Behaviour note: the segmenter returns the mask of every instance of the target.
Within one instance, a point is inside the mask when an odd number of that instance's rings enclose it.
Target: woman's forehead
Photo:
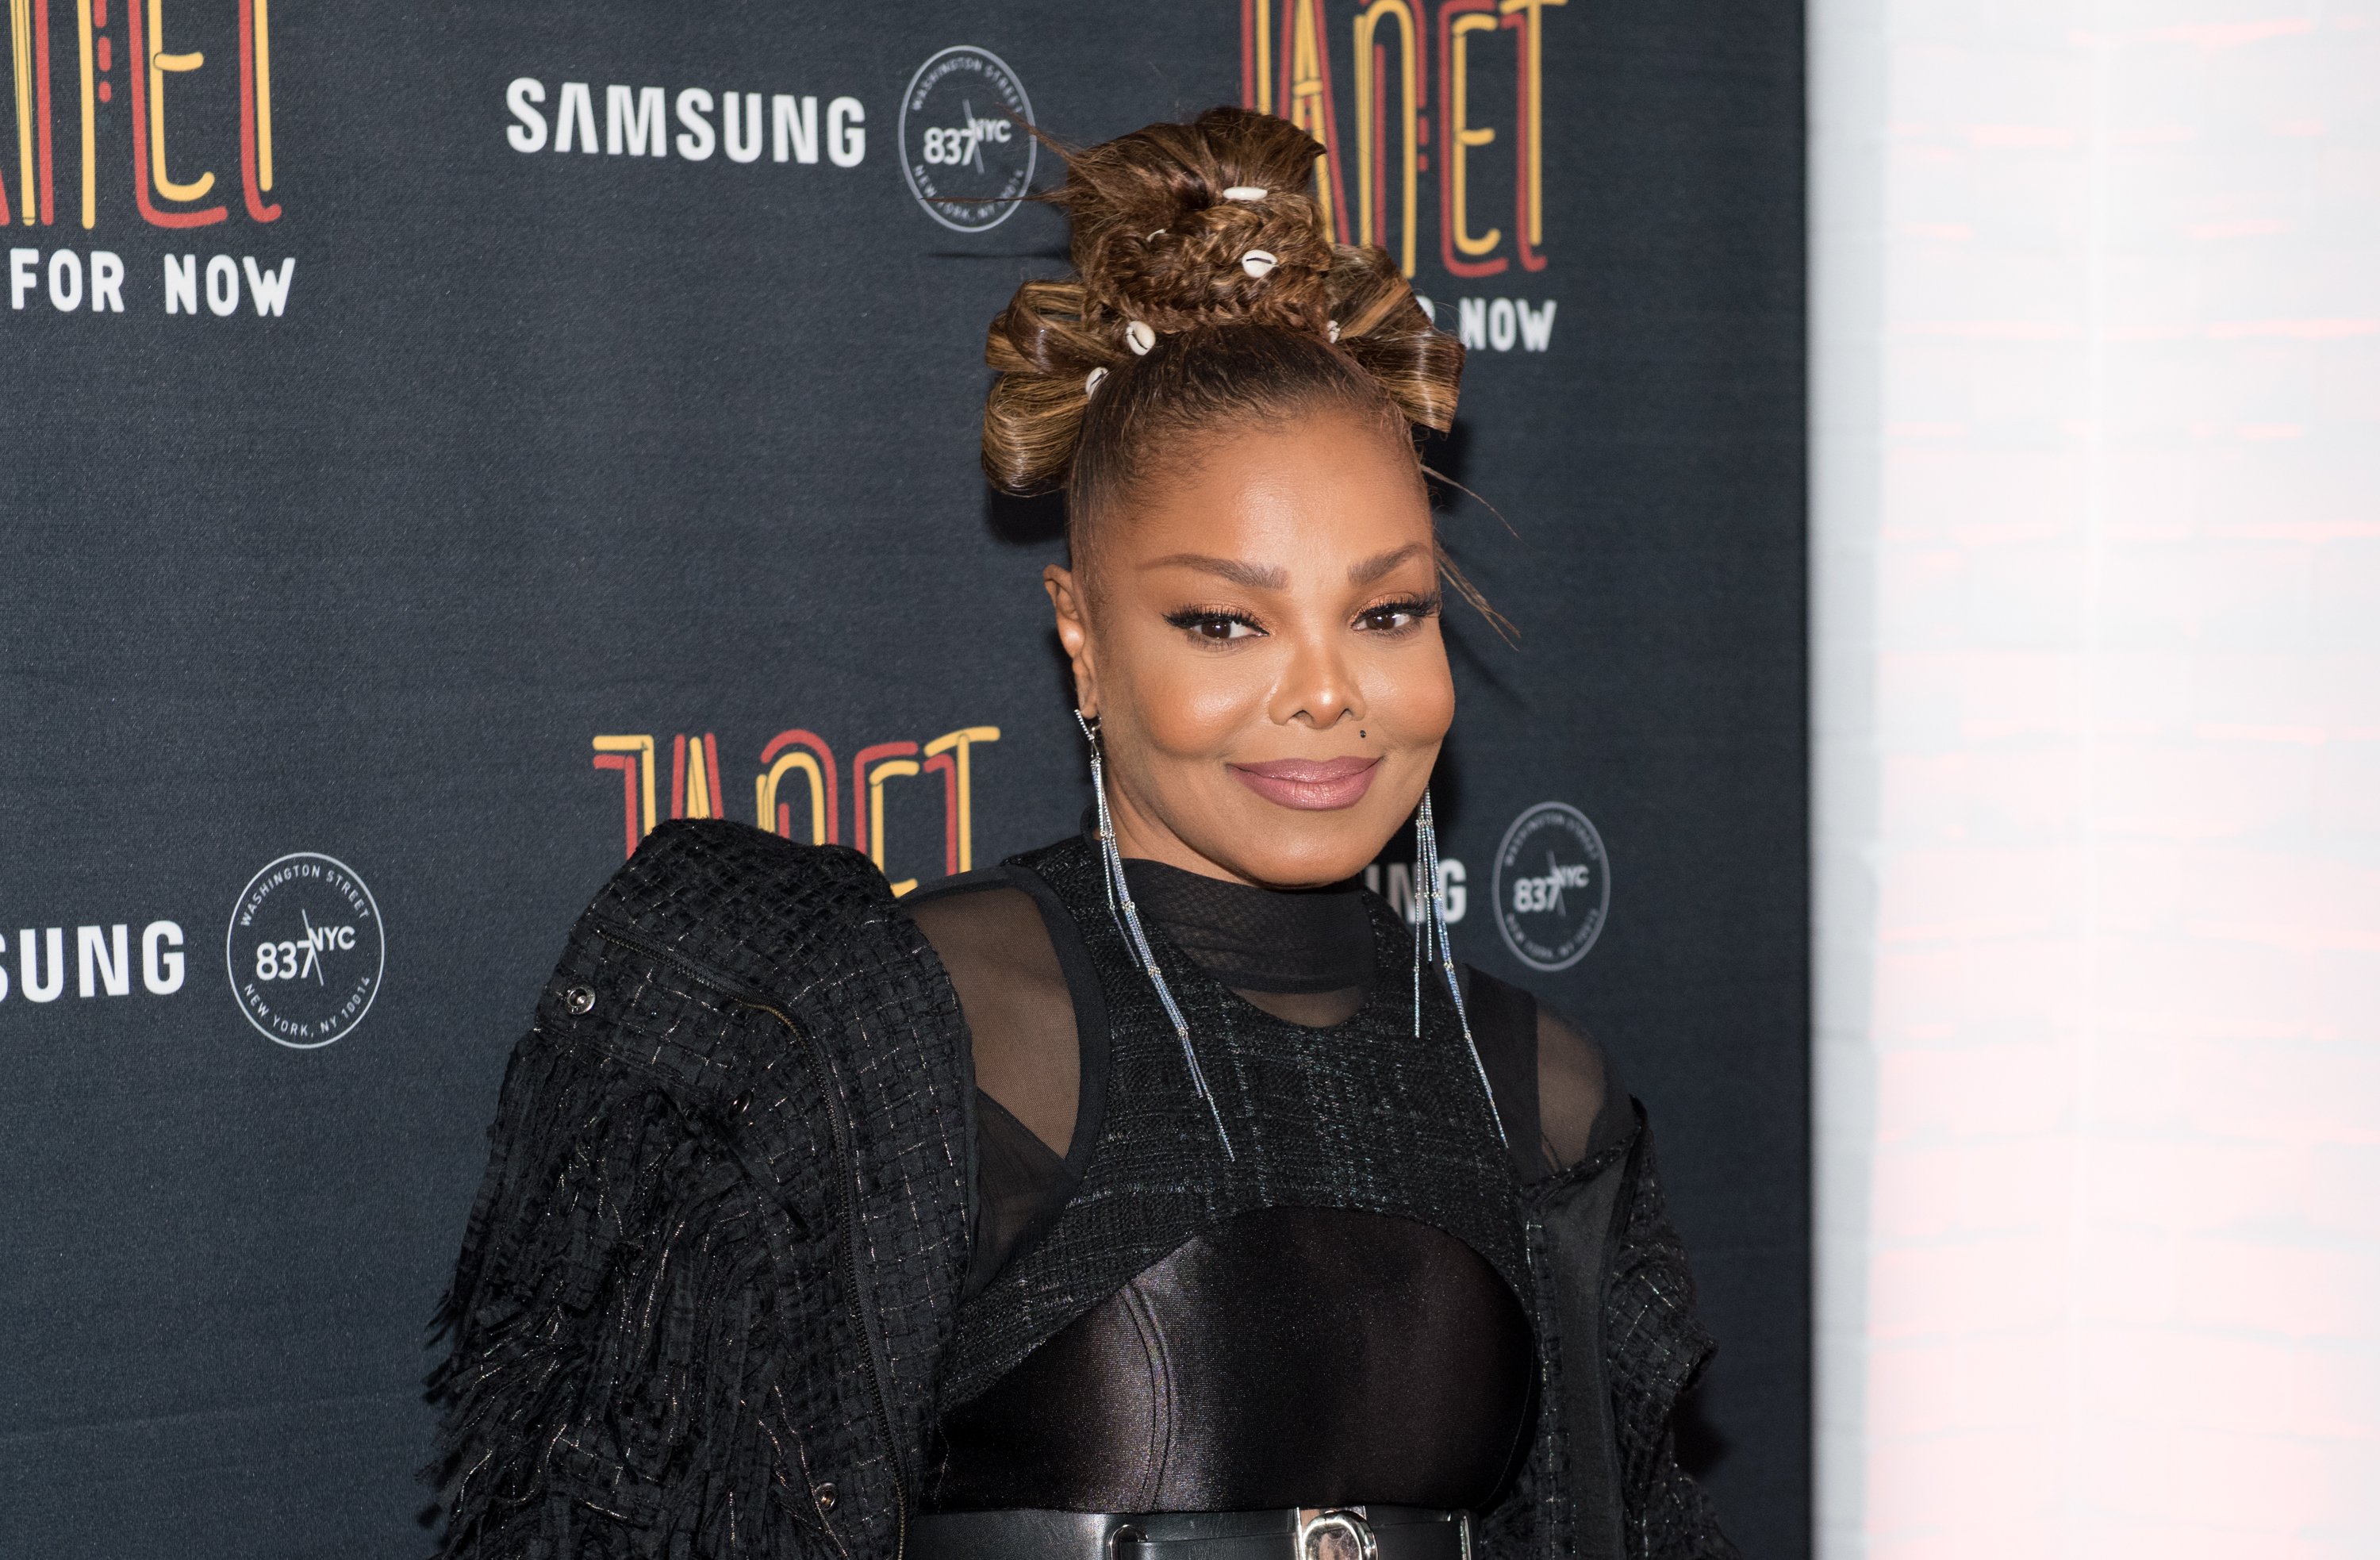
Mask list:
[[[1409,445],[1385,435],[1368,420],[1308,418],[1276,429],[1254,428],[1206,442],[1165,481],[1151,483],[1122,508],[1111,537],[1120,555],[1142,566],[1174,555],[1231,556],[1259,563],[1329,556],[1345,562],[1373,559],[1425,543],[1431,533],[1429,504]]]

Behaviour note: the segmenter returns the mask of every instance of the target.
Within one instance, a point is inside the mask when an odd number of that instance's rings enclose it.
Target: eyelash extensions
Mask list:
[[[1442,606],[1442,596],[1434,591],[1378,603],[1363,610],[1358,618],[1379,613],[1406,613],[1412,615],[1417,622],[1439,616]]]
[[[1204,623],[1225,622],[1242,625],[1260,633],[1262,627],[1251,616],[1235,609],[1185,607],[1166,615],[1165,621],[1171,626],[1185,632],[1193,631]]]
[[[1164,620],[1172,627],[1188,633],[1205,623],[1224,622],[1242,625],[1261,635],[1266,630],[1252,615],[1234,608],[1214,607],[1184,607],[1167,614]],[[1380,613],[1408,613],[1417,622],[1439,615],[1442,606],[1442,596],[1435,591],[1375,603],[1361,610],[1355,616],[1356,623]],[[1398,629],[1377,630],[1395,633]]]

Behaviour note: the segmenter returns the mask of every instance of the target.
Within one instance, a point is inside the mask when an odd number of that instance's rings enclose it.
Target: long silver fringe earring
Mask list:
[[[1206,1102],[1228,1161],[1236,1157],[1218,1105],[1196,1058],[1189,1027],[1161,973],[1141,925],[1117,847],[1103,781],[1103,758],[1097,720],[1086,717],[1078,708],[1075,713],[1087,743],[1095,801],[1096,825],[1111,915],[1136,956],[1177,1035],[1196,1096]]]
[[[1437,959],[1500,1142],[1509,1146],[1489,1082],[1474,1041],[1452,958],[1444,908],[1444,896],[1431,797],[1426,788],[1415,820],[1416,861],[1415,892],[1418,900],[1422,881],[1427,884],[1427,909],[1415,914],[1414,1021],[1415,1038],[1421,1036],[1421,970],[1434,936]]]

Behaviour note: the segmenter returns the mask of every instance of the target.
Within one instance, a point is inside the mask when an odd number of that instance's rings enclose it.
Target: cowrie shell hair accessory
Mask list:
[[[1339,323],[1335,320],[1328,322],[1327,327],[1327,338],[1330,343],[1335,343],[1340,339],[1341,330]]]
[[[1126,343],[1135,355],[1146,355],[1156,343],[1156,333],[1146,322],[1133,321],[1126,325],[1125,335]]]
[[[1251,201],[1262,200],[1269,195],[1269,189],[1263,187],[1243,186],[1228,187],[1221,192],[1226,200]]]
[[[1087,377],[1085,383],[1085,393],[1087,397],[1097,391],[1099,385],[1108,375],[1109,371],[1105,366],[1099,366],[1093,369]]]
[[[1278,264],[1278,258],[1269,251],[1253,249],[1245,252],[1240,261],[1243,270],[1252,278],[1262,279]]]

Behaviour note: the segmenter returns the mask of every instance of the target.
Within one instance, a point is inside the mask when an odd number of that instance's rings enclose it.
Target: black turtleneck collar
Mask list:
[[[1373,932],[1358,879],[1310,891],[1277,891],[1227,882],[1144,859],[1124,861],[1126,878],[1140,912],[1225,985],[1243,990],[1291,993],[1331,992],[1369,985],[1375,965]]]

